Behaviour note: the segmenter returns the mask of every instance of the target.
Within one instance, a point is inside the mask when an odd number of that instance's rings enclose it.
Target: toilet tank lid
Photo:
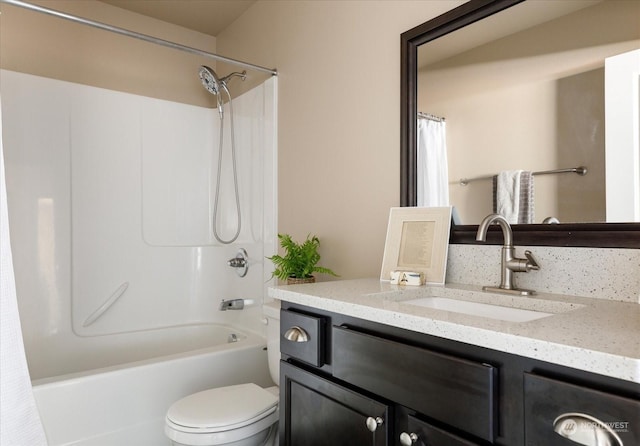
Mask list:
[[[173,423],[187,428],[206,429],[210,431],[217,431],[238,428],[252,423],[273,412],[278,403],[277,396],[255,384],[249,383],[205,390],[188,396],[174,403],[167,412],[167,419]]]

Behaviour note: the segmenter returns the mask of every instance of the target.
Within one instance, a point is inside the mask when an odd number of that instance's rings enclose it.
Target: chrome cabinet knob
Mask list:
[[[416,443],[418,439],[418,436],[414,433],[410,433],[402,432],[400,435],[400,442],[402,446],[410,446]]]
[[[287,340],[294,342],[308,342],[310,337],[308,333],[302,328],[298,326],[293,326],[286,331],[284,335]]]
[[[382,425],[384,421],[381,417],[368,417],[366,420],[366,425],[368,430],[372,432],[376,431],[378,427]]]

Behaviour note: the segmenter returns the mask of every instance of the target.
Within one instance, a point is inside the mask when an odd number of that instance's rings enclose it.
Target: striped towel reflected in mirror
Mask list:
[[[505,217],[510,224],[529,224],[534,222],[534,184],[532,171],[515,170],[513,171],[504,171],[493,177],[493,211]]]

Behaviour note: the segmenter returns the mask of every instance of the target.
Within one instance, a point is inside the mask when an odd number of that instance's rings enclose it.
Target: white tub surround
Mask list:
[[[264,258],[275,252],[275,120],[276,78],[270,79],[233,100],[240,199],[242,214],[242,231],[235,245],[222,246],[214,240],[211,229],[218,160],[219,120],[217,108],[199,107],[14,72],[0,69],[9,214],[20,311],[29,367],[53,346],[75,342],[74,337],[94,337],[198,323],[229,324],[256,331],[262,331],[260,305],[254,305],[241,312],[219,312],[220,299],[246,298],[261,302],[272,270]],[[229,216],[219,223],[220,234],[227,239],[235,230],[235,204],[230,169],[223,168],[219,214]],[[240,278],[226,262],[237,255],[238,248],[247,249],[251,266],[246,277]],[[225,135],[229,135],[229,119],[225,119]],[[199,84],[194,67],[194,79],[184,81]],[[228,146],[222,163],[227,163]]]
[[[544,361],[624,380],[640,383],[640,305],[634,303],[616,302],[598,299],[543,293],[530,297],[517,297],[484,293],[479,286],[448,284],[444,286],[401,287],[374,279],[359,279],[269,288],[269,294],[276,299],[338,313],[413,331]],[[527,322],[512,322],[410,305],[403,301],[428,296],[450,297],[499,305],[555,313],[551,316]]]
[[[20,321],[18,311],[14,273],[9,231],[4,168],[4,154],[2,142],[2,118],[0,112],[0,309],[0,384],[0,443],[11,444],[46,445],[46,439],[33,395],[24,348]]]

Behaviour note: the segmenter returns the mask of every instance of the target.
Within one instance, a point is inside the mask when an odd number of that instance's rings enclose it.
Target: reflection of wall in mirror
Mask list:
[[[588,175],[563,174],[535,177],[535,222],[539,223],[546,217],[553,216],[564,222],[582,222],[605,221],[604,170],[604,57],[640,47],[640,28],[637,24],[640,2],[607,1],[520,32],[431,65],[419,73],[418,109],[446,117],[451,201],[457,208],[464,224],[476,224],[492,210],[492,181],[478,181],[465,186],[458,185],[459,179],[496,174],[502,170],[520,169],[535,171],[584,166],[588,166]],[[569,103],[577,101],[577,106],[569,109]]]
[[[605,62],[605,85],[606,147],[615,147],[616,150],[606,150],[606,213],[608,222],[640,222],[640,137],[639,133],[640,99],[640,49],[607,58]]]

